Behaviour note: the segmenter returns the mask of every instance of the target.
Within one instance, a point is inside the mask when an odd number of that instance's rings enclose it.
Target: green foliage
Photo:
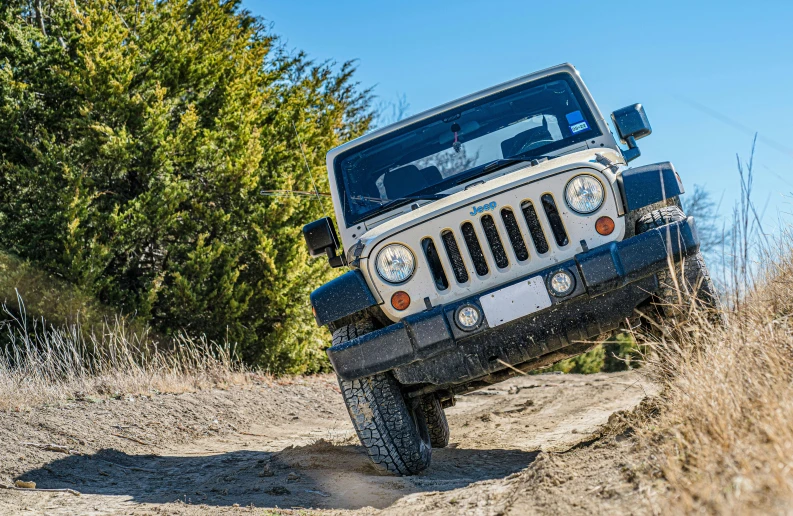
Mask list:
[[[49,325],[64,327],[79,323],[89,334],[92,328],[101,328],[106,319],[114,319],[115,315],[76,287],[39,269],[28,262],[7,254],[0,252],[0,302],[9,313],[18,318],[30,321],[45,321]],[[6,336],[0,334],[0,341]]]
[[[597,346],[588,352],[572,358],[561,361],[552,366],[549,370],[578,374],[590,374],[600,372],[613,372],[627,370],[638,367],[641,350],[633,337],[627,333],[619,333]]]
[[[548,369],[552,371],[560,371],[565,373],[580,374],[591,374],[599,372],[603,369],[605,351],[603,345],[599,345],[591,350],[575,357],[558,362]]]
[[[315,326],[307,302],[309,291],[330,278],[326,263],[308,260],[300,232],[302,225],[331,211],[326,202],[259,195],[261,189],[312,189],[292,126],[299,132],[320,190],[328,189],[323,156],[328,149],[365,132],[372,120],[368,91],[358,90],[352,65],[314,64],[302,54],[287,54],[262,22],[240,9],[238,0],[7,0],[0,7],[0,246],[57,274],[103,302],[148,321],[163,334],[206,335],[210,340],[236,342],[246,362],[275,371],[295,373],[317,370],[325,365],[321,350],[328,337]]]
[[[640,346],[630,333],[620,333],[611,338],[603,344],[604,350],[604,362],[602,372],[613,372],[634,369],[641,366],[640,361],[646,350],[646,346]]]

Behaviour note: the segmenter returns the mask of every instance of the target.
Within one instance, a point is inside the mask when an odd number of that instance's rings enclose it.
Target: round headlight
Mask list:
[[[412,253],[406,246],[399,244],[391,244],[384,247],[378,254],[376,260],[376,268],[379,275],[385,280],[391,283],[400,283],[405,281],[410,278],[413,273],[415,265],[415,261]]]
[[[586,214],[594,212],[602,205],[604,198],[604,190],[602,184],[592,176],[587,174],[583,174],[575,177],[569,181],[565,189],[565,199],[568,206],[577,213]]]

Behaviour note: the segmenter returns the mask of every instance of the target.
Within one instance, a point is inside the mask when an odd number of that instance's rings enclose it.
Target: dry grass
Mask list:
[[[236,358],[230,344],[219,345],[205,340],[180,336],[170,341],[164,349],[144,330],[132,331],[124,319],[120,318],[105,321],[99,332],[94,324],[90,334],[84,334],[80,323],[56,327],[27,319],[21,298],[18,310],[11,311],[4,306],[5,320],[0,323],[0,330],[8,344],[0,349],[0,411],[73,398],[87,398],[98,395],[115,396],[154,392],[178,393],[211,387],[224,387],[247,382],[248,376],[243,365]]]
[[[732,276],[738,280],[730,287],[731,297],[725,326],[713,325],[704,313],[695,313],[692,324],[655,344],[655,352],[648,356],[648,372],[664,387],[652,414],[637,425],[638,435],[650,459],[650,469],[665,481],[660,484],[665,498],[660,505],[674,512],[699,512],[723,514],[764,513],[789,513],[793,504],[793,256],[792,233],[765,245],[752,267],[745,266]]]

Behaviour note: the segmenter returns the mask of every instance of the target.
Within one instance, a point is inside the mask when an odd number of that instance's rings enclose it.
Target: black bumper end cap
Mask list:
[[[604,245],[575,257],[588,291],[592,295],[602,294],[658,272],[669,266],[670,257],[675,263],[698,252],[700,244],[693,217],[684,220],[659,227],[625,240]]]
[[[409,316],[402,321],[344,343],[328,348],[326,352],[337,374],[344,380],[351,380],[387,371],[394,367],[432,356],[454,347],[454,340],[442,307]]]

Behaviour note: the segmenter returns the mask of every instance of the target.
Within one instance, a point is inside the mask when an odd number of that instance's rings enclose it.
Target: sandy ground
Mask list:
[[[400,477],[377,474],[356,439],[333,377],[321,376],[292,382],[177,395],[121,396],[116,399],[82,398],[62,404],[0,414],[0,482],[7,485],[18,479],[35,481],[38,488],[73,489],[82,494],[13,491],[0,489],[0,512],[18,514],[269,514],[275,513],[366,514],[548,514],[637,513],[652,512],[652,498],[636,479],[629,457],[633,446],[630,437],[600,434],[613,413],[633,408],[655,389],[635,372],[581,376],[549,374],[521,377],[460,398],[456,406],[447,410],[452,435],[450,447],[433,451],[432,466],[420,476]],[[72,453],[45,450],[36,445],[65,445]]]

